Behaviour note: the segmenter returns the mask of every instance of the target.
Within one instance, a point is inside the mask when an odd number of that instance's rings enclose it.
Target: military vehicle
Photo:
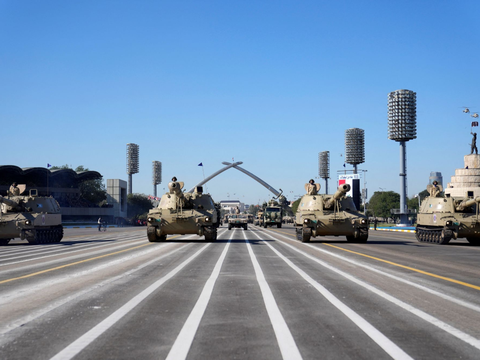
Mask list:
[[[305,184],[307,194],[302,197],[296,213],[295,223],[297,239],[303,242],[309,242],[311,237],[324,236],[346,236],[347,242],[366,242],[368,238],[368,231],[369,227],[367,218],[356,210],[354,203],[351,197],[346,197],[346,193],[350,190],[350,185],[346,184],[340,185],[334,195],[321,195],[317,193],[320,189],[320,184]]]
[[[276,225],[278,229],[282,227],[283,210],[282,206],[276,201],[272,199],[265,208],[263,214],[263,227],[266,228],[269,226],[273,226]]]
[[[247,222],[253,224],[254,220],[254,215],[252,214],[247,214]]]
[[[0,245],[7,245],[9,241],[15,238],[25,239],[31,244],[56,243],[61,241],[63,237],[63,230],[60,207],[57,201],[52,197],[39,197],[36,189],[30,189],[28,195],[21,195],[24,193],[26,186],[22,184],[17,186],[21,190],[16,192],[20,195],[14,195],[11,193],[5,197],[0,196],[1,211],[0,214]]]
[[[258,211],[256,216],[254,220],[254,225],[261,226],[263,226],[263,211]]]
[[[480,197],[473,198],[473,192],[467,193],[465,198],[456,198],[452,197],[448,194],[442,196],[441,192],[442,190],[441,185],[434,186],[428,184],[427,189],[430,195],[423,200],[417,216],[416,237],[419,242],[428,242],[440,244],[448,244],[451,239],[466,238],[468,242],[474,245],[480,245],[480,228],[479,209]]]
[[[230,230],[233,228],[242,228],[245,230],[249,229],[248,228],[248,219],[246,215],[234,214],[233,214],[229,216],[228,223],[228,230]]]
[[[206,241],[212,241],[216,240],[219,223],[220,214],[211,197],[209,194],[203,194],[203,188],[199,186],[195,188],[193,193],[183,193],[182,190],[184,186],[183,182],[172,181],[168,185],[169,191],[162,196],[160,202],[157,207],[149,211],[147,219],[147,237],[150,242],[157,242],[166,241],[167,235],[174,234],[196,234],[200,236],[204,236]]]

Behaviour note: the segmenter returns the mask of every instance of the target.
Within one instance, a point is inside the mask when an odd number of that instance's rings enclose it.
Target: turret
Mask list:
[[[0,195],[0,203],[6,204],[7,206],[14,207],[18,206],[18,203],[10,199],[4,198],[4,197]]]
[[[344,197],[346,193],[350,191],[351,188],[349,184],[343,184],[341,185],[340,185],[335,193],[325,204],[325,208],[330,208],[334,205],[335,201],[339,200],[343,197]]]
[[[170,195],[171,194],[175,194],[179,197],[183,197],[182,189],[184,185],[184,183],[182,182],[175,182],[171,181],[173,182],[169,182],[168,186]]]
[[[462,201],[456,208],[457,211],[462,211],[466,208],[475,204],[476,203],[480,203],[480,196],[474,199],[470,199]]]

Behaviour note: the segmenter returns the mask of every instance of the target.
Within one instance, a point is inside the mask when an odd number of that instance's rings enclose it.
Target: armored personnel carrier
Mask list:
[[[265,208],[263,212],[263,227],[266,228],[269,226],[277,226],[277,228],[281,228],[282,224],[283,214],[283,209],[281,205],[276,201],[272,199]]]
[[[185,183],[173,181],[168,184],[169,191],[163,195],[158,206],[149,211],[147,219],[147,237],[150,242],[158,242],[165,241],[168,234],[196,234],[200,236],[204,236],[207,241],[216,241],[220,215],[218,210],[209,194],[203,194],[203,188],[200,186],[195,188],[193,193],[183,193],[182,189]]]
[[[27,187],[23,184],[18,186],[21,189],[16,196],[11,193],[5,197],[0,196],[1,211],[0,216],[0,245],[7,245],[9,241],[15,238],[25,239],[31,244],[55,243],[61,241],[63,237],[63,228],[59,203],[52,197],[39,197],[36,189],[30,189],[28,195],[22,195]]]
[[[248,219],[246,215],[234,214],[233,214],[229,216],[228,223],[228,230],[230,230],[233,228],[242,228],[245,230],[249,229],[248,228]]]
[[[320,189],[320,184],[310,184],[306,183],[305,187],[307,194],[303,196],[297,209],[295,221],[297,240],[304,242],[309,242],[312,237],[333,235],[334,236],[346,236],[347,242],[355,242],[362,243],[367,241],[369,227],[367,218],[356,210],[353,200],[345,195],[350,189],[350,185],[346,184],[340,185],[334,195],[321,195],[317,193]]]
[[[430,195],[423,200],[417,216],[416,237],[419,242],[428,242],[440,244],[448,244],[451,239],[465,238],[473,245],[480,245],[480,228],[479,209],[480,197],[473,198],[473,194],[469,194],[464,198],[455,198],[448,195],[441,196],[442,189],[440,185],[428,185],[427,190]]]

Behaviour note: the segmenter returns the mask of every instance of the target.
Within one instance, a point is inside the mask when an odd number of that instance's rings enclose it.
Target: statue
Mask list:
[[[477,135],[478,134],[470,132],[473,136],[471,146],[471,153],[472,155],[475,150],[475,154],[478,154],[478,150],[476,144],[476,139]]]

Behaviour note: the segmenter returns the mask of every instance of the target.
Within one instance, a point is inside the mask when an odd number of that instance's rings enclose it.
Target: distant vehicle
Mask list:
[[[6,197],[0,196],[1,211],[0,218],[0,245],[7,245],[9,241],[15,238],[25,239],[31,244],[57,243],[61,241],[63,237],[63,230],[60,207],[57,201],[52,197],[39,197],[36,189],[30,189],[28,195],[22,195],[25,190],[26,186],[23,184],[18,186],[21,190],[19,195],[10,195]]]
[[[263,211],[258,211],[256,216],[254,220],[254,225],[261,226],[263,226]]]
[[[276,201],[275,200],[271,200],[265,208],[263,212],[263,227],[266,228],[269,226],[277,226],[277,228],[281,228],[282,226],[283,213],[283,209],[281,205]]]
[[[362,214],[358,212],[351,197],[346,197],[346,193],[350,190],[350,185],[346,184],[340,185],[334,195],[321,195],[317,193],[320,188],[320,184],[314,184],[318,187],[309,194],[303,196],[297,209],[295,221],[297,240],[304,242],[309,242],[312,237],[333,235],[334,236],[346,236],[347,242],[355,242],[362,243],[367,241],[369,228],[368,219]],[[306,192],[309,184],[305,184]]]
[[[467,196],[464,198],[455,198],[448,195],[442,195],[442,188],[440,184],[435,188],[431,184],[426,187],[430,195],[423,200],[417,216],[416,237],[419,242],[427,242],[441,244],[447,244],[453,239],[466,238],[469,243],[473,245],[480,245],[480,228],[479,209],[480,197]]]
[[[234,214],[229,216],[228,223],[228,230],[230,230],[233,228],[242,228],[245,230],[249,229],[248,228],[248,219],[246,215],[236,214]]]
[[[200,236],[204,236],[206,241],[213,241],[217,239],[217,232],[220,216],[218,205],[215,205],[209,194],[203,194],[203,188],[200,186],[195,188],[193,193],[183,193],[182,189],[185,183],[172,181],[168,184],[169,192],[163,195],[158,206],[149,211],[147,219],[147,237],[150,242],[157,242],[166,241],[167,235],[174,234],[196,234]]]

